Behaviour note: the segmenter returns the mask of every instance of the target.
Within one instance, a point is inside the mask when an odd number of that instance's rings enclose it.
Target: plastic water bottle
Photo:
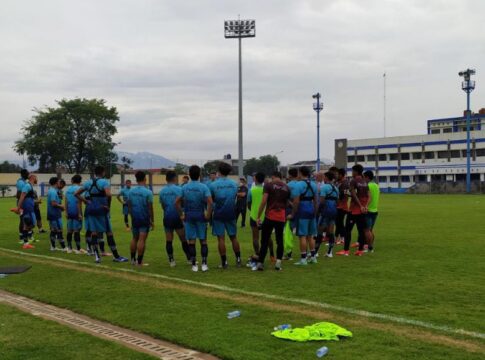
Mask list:
[[[289,324],[284,324],[280,325],[276,327],[274,327],[275,332],[276,331],[281,330],[291,329],[291,325]]]
[[[320,358],[324,356],[328,353],[328,348],[325,346],[317,350],[316,355]]]
[[[240,317],[241,313],[239,310],[234,311],[230,312],[227,315],[227,317],[228,319],[232,319],[238,317]]]

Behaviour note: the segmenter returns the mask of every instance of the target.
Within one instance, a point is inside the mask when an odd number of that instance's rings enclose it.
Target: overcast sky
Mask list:
[[[237,41],[223,37],[223,19],[243,18],[256,19],[256,38],[243,40],[244,133],[245,158],[284,151],[278,155],[283,163],[316,158],[316,116],[312,108],[312,94],[317,91],[323,93],[325,107],[321,114],[322,157],[333,158],[333,139],[379,137],[383,135],[383,72],[387,73],[387,102],[388,136],[425,133],[427,119],[460,115],[465,105],[465,96],[460,87],[459,70],[475,66],[477,87],[472,96],[472,109],[485,108],[485,1],[315,0],[202,1],[92,0],[75,1],[61,0],[1,0],[0,8],[0,159],[18,159],[11,148],[19,133],[22,122],[32,116],[32,108],[55,104],[55,99],[79,97],[104,98],[109,105],[118,107],[121,120],[116,140],[121,143],[117,149],[131,152],[149,151],[177,160],[221,158],[226,152],[237,156]]]

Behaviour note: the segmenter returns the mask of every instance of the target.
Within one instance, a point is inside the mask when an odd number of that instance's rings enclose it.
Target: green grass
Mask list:
[[[193,274],[183,260],[183,254],[177,241],[175,249],[179,265],[173,269],[168,266],[165,253],[160,211],[157,206],[157,228],[149,237],[146,259],[150,266],[139,270],[246,290],[314,301],[423,321],[439,325],[479,332],[483,332],[485,289],[483,246],[485,200],[482,196],[438,195],[384,195],[382,201],[376,231],[376,253],[361,258],[351,257],[347,258],[321,259],[318,265],[300,269],[286,262],[282,273],[269,270],[259,274],[233,267],[226,271],[216,269],[219,262],[215,238],[210,237],[209,272]],[[172,289],[161,289],[149,284],[117,279],[44,265],[34,264],[33,269],[25,274],[0,280],[0,287],[159,337],[215,354],[225,359],[312,358],[320,343],[297,344],[275,339],[268,334],[274,325],[289,322],[295,327],[316,321],[304,315],[277,311],[254,305],[200,296]],[[400,337],[384,332],[350,324],[354,339],[328,344],[333,359],[349,359],[365,353],[365,359],[452,359],[479,358],[478,354],[464,353],[458,349]],[[0,201],[0,211],[7,215],[0,218],[0,247],[18,250],[15,216],[7,211],[14,205],[14,199]],[[124,231],[119,206],[115,204],[112,214],[118,247],[127,256],[130,234]],[[49,252],[47,236],[40,236],[41,240],[34,253],[92,263],[93,258]],[[249,228],[239,232],[244,256],[249,255],[251,246]],[[236,308],[243,309],[243,317],[231,321],[225,319],[225,313]],[[0,260],[0,264],[28,262],[28,258],[20,260],[7,257]],[[105,259],[104,265],[128,268]],[[345,315],[351,320],[357,316]]]
[[[2,360],[73,359],[96,359],[109,358],[149,360],[154,358],[150,356],[128,349],[120,345],[85,334],[78,332],[67,327],[26,314],[8,306],[0,304],[0,354]]]

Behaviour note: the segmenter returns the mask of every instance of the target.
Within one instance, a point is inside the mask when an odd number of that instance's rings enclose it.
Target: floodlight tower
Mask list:
[[[471,120],[470,99],[470,94],[475,88],[475,81],[471,80],[471,75],[475,75],[476,71],[473,69],[467,69],[467,70],[459,72],[459,76],[464,78],[464,81],[462,83],[462,90],[466,92],[467,96],[466,124],[467,138],[467,147],[466,151],[467,157],[467,162],[466,185],[466,189],[467,193],[471,193],[471,165],[470,142],[470,125]]]
[[[238,128],[238,144],[239,148],[238,161],[238,176],[243,177],[243,135],[242,112],[242,57],[241,53],[242,45],[242,38],[246,38],[255,37],[255,20],[239,20],[228,20],[224,21],[224,32],[225,38],[237,38],[239,47],[239,105]]]
[[[317,94],[312,95],[312,98],[317,100],[316,101],[313,105],[313,109],[316,111],[317,115],[317,154],[316,171],[319,172],[320,170],[320,112],[323,108],[323,102],[320,101],[321,95],[320,93],[315,93]]]

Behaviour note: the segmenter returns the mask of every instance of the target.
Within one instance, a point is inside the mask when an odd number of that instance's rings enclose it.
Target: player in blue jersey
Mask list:
[[[126,229],[128,232],[130,229],[128,215],[129,214],[128,207],[128,198],[132,183],[129,179],[125,181],[125,186],[122,188],[117,196],[117,200],[122,204],[122,212],[124,217],[124,221]]]
[[[300,249],[301,257],[299,261],[294,264],[299,265],[307,265],[307,249],[309,248],[311,253],[310,260],[311,263],[316,263],[315,241],[314,236],[316,236],[317,232],[316,216],[318,207],[317,200],[317,188],[316,183],[310,180],[310,170],[304,166],[299,169],[299,175],[301,179],[298,183],[292,199],[292,214],[289,215],[290,219],[295,219],[296,229],[296,233],[300,240]]]
[[[173,253],[173,246],[174,232],[177,234],[182,244],[182,247],[188,261],[191,263],[188,243],[185,236],[185,231],[183,223],[177,211],[175,203],[177,198],[182,196],[182,188],[178,186],[177,182],[178,178],[176,173],[171,170],[166,173],[167,185],[163,187],[159,194],[159,200],[164,213],[163,222],[166,238],[166,250],[171,268],[177,265],[176,264]]]
[[[35,248],[29,242],[29,235],[36,224],[35,207],[35,200],[34,187],[37,183],[37,177],[33,174],[29,174],[27,181],[23,182],[23,186],[19,196],[17,213],[22,214],[21,218],[23,223],[22,226],[22,237],[21,237],[23,244],[23,249],[30,249]]]
[[[70,254],[73,250],[72,244],[73,236],[76,247],[73,253],[80,254],[81,252],[81,243],[80,232],[82,228],[82,202],[74,194],[80,189],[82,178],[80,175],[76,174],[71,179],[71,185],[67,189],[65,195],[65,204],[67,223],[67,236],[66,234],[68,251]]]
[[[61,184],[59,177],[52,177],[49,181],[50,187],[47,194],[47,219],[49,223],[50,229],[50,240],[51,246],[50,250],[53,251],[57,250],[56,247],[56,239],[59,243],[62,251],[67,251],[64,240],[63,235],[62,212],[64,211],[64,207],[60,198],[59,195]]]
[[[94,252],[96,264],[101,261],[98,245],[98,240],[103,233],[107,233],[107,240],[113,255],[113,262],[125,262],[129,261],[118,253],[113,233],[109,214],[111,202],[111,193],[109,181],[104,178],[105,174],[105,169],[101,166],[96,166],[94,171],[95,177],[87,181],[76,191],[75,196],[86,204],[86,215],[85,217],[86,227],[91,233],[91,247]],[[80,196],[85,193],[84,197]]]
[[[146,246],[146,242],[150,229],[154,230],[153,194],[146,186],[146,174],[142,171],[137,171],[135,175],[137,185],[130,190],[128,196],[128,205],[129,211],[132,221],[132,230],[133,236],[130,247],[132,265],[136,265],[140,266],[149,264],[143,264],[143,259]]]
[[[220,268],[226,269],[228,267],[225,243],[225,232],[229,236],[236,258],[237,267],[241,266],[241,261],[240,246],[237,239],[236,210],[236,201],[238,190],[238,186],[236,182],[227,177],[232,170],[232,166],[222,161],[218,168],[219,178],[210,184],[210,189],[214,206],[212,226],[213,235],[218,237],[218,247],[221,260],[221,264]]]
[[[16,185],[16,192],[17,206],[23,189],[25,184],[27,183],[29,175],[29,171],[26,169],[22,169],[20,172],[20,176],[18,180],[17,178]],[[18,225],[19,233],[19,240],[22,245],[23,243],[23,230],[24,226],[23,224],[22,213],[20,213],[19,216],[19,227]]]
[[[333,257],[333,248],[335,244],[335,227],[338,211],[339,190],[334,183],[335,179],[335,171],[329,171],[324,174],[324,184],[321,185],[320,190],[320,199],[321,209],[319,221],[319,227],[323,233],[324,231],[329,240],[328,245],[328,249],[326,253],[326,257]],[[317,254],[321,244],[317,238],[316,249]]]
[[[196,240],[199,239],[201,243],[202,265],[201,269],[203,272],[208,271],[207,260],[208,253],[207,240],[207,222],[212,212],[212,199],[209,188],[204,184],[200,183],[200,167],[196,165],[192,165],[189,169],[189,173],[191,181],[182,187],[182,194],[176,200],[176,208],[181,218],[185,223],[185,230],[189,245],[189,249],[192,265],[192,271],[197,272],[198,268],[196,261]]]

